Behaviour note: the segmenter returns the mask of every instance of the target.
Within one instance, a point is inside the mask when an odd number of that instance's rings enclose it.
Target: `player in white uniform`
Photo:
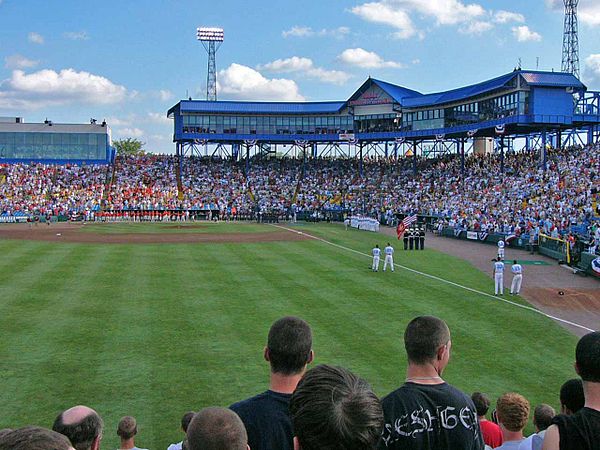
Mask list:
[[[502,239],[497,242],[498,247],[498,258],[502,260],[504,260],[505,255],[504,251],[505,243],[503,239]]]
[[[513,279],[511,285],[511,290],[510,295],[518,295],[520,292],[522,280],[522,270],[523,272],[522,265],[518,264],[516,260],[514,260],[512,265],[511,270],[513,274]]]
[[[377,244],[374,249],[373,247],[372,253],[373,257],[372,269],[375,273],[376,272],[378,271],[381,250],[379,248]]]
[[[503,281],[504,265],[499,256],[494,264],[495,293],[495,295],[503,295]]]
[[[383,271],[386,271],[387,265],[389,264],[391,268],[391,271],[394,272],[394,264],[393,259],[394,249],[389,242],[385,248],[384,247],[385,258],[384,262]]]

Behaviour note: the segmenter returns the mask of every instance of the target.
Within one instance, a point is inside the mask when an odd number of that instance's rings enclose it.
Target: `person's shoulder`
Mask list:
[[[290,397],[291,399],[291,394],[284,394],[278,393],[268,390],[247,399],[232,404],[229,408],[235,412],[237,412],[249,409],[256,409],[259,405],[263,405],[267,403],[271,403],[279,401],[289,402]]]

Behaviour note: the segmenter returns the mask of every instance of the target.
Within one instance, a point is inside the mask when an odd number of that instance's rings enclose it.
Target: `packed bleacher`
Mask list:
[[[264,358],[269,366],[269,381],[266,391],[226,407],[222,405],[185,412],[181,420],[181,441],[169,445],[167,450],[246,450],[251,449],[274,450],[451,450],[458,449],[481,450],[557,450],[562,449],[595,450],[600,449],[600,332],[591,332],[579,339],[574,352],[576,378],[564,382],[559,392],[551,394],[561,402],[559,414],[548,404],[531,405],[525,396],[516,392],[505,392],[492,402],[485,393],[475,392],[468,395],[442,378],[450,360],[452,344],[450,329],[442,319],[432,316],[418,316],[409,322],[404,332],[404,344],[406,355],[406,379],[399,387],[380,399],[374,392],[368,382],[345,368],[322,364],[310,368],[314,356],[312,331],[308,323],[298,317],[288,316],[276,320],[269,329]],[[122,449],[144,450],[136,445],[146,439],[133,416],[123,416],[116,425],[104,423],[101,413],[87,406],[78,405],[59,412],[50,428],[34,425],[14,424],[14,428],[0,429],[0,450],[99,450],[103,436],[115,429]],[[535,433],[524,431],[532,418]]]
[[[248,162],[209,158],[179,158],[169,155],[118,156],[114,166],[95,166],[24,164],[4,165],[0,167],[0,216],[28,215],[79,216],[90,219],[136,219],[141,211],[186,211],[177,218],[252,218],[267,212],[284,218],[294,214],[357,213],[392,224],[397,216],[415,213],[437,218],[447,226],[478,231],[518,234],[536,226],[549,235],[562,235],[574,229],[584,234],[598,215],[594,210],[593,193],[600,190],[600,144],[549,151],[547,171],[541,169],[538,152],[507,153],[504,157],[504,174],[500,170],[500,155],[469,156],[465,159],[464,176],[458,155],[418,160],[416,176],[412,159],[366,158],[361,165],[356,159],[318,159],[305,162],[299,159],[253,159]]]

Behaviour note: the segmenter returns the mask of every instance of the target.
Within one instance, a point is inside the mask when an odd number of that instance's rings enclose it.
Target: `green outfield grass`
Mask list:
[[[197,222],[179,222],[153,223],[149,222],[133,223],[128,222],[118,223],[89,223],[82,227],[81,232],[105,234],[126,234],[130,233],[143,234],[182,233],[217,233],[221,234],[244,233],[260,233],[280,231],[273,227],[251,222],[228,222],[230,223],[199,221]]]
[[[225,406],[266,389],[269,370],[261,355],[270,323],[283,315],[299,315],[312,324],[316,362],[342,365],[367,378],[379,395],[384,395],[404,382],[406,364],[401,337],[407,322],[417,315],[434,314],[448,321],[453,337],[452,358],[444,378],[467,392],[482,390],[494,398],[512,389],[525,395],[534,405],[544,401],[557,407],[559,386],[574,375],[572,367],[576,338],[543,316],[437,281],[399,269],[394,273],[371,273],[368,257],[314,240],[253,244],[102,245],[0,241],[0,428],[35,424],[50,426],[59,410],[81,403],[95,408],[106,420],[103,448],[117,448],[116,425],[121,415],[135,415],[139,424],[138,446],[157,450],[180,440],[179,421],[184,412],[214,405]],[[429,250],[421,252],[397,252],[395,262],[490,293],[494,286],[490,278],[463,261]],[[294,228],[367,254],[375,243],[383,247],[390,238],[333,225],[300,224]],[[218,224],[212,231],[228,232],[236,228],[230,224]],[[274,227],[251,225],[260,231]]]

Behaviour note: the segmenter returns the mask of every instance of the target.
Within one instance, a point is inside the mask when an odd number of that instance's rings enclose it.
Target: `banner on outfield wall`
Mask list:
[[[372,218],[357,216],[350,216],[350,227],[356,228],[360,230],[364,230],[374,232],[378,232],[380,224],[378,220]]]
[[[23,223],[27,221],[27,217],[25,216],[0,216],[0,223]]]
[[[590,264],[593,272],[595,276],[600,277],[600,257],[593,259]]]
[[[488,234],[487,232],[483,232],[467,231],[467,239],[472,240],[477,240],[484,241],[488,238]]]

